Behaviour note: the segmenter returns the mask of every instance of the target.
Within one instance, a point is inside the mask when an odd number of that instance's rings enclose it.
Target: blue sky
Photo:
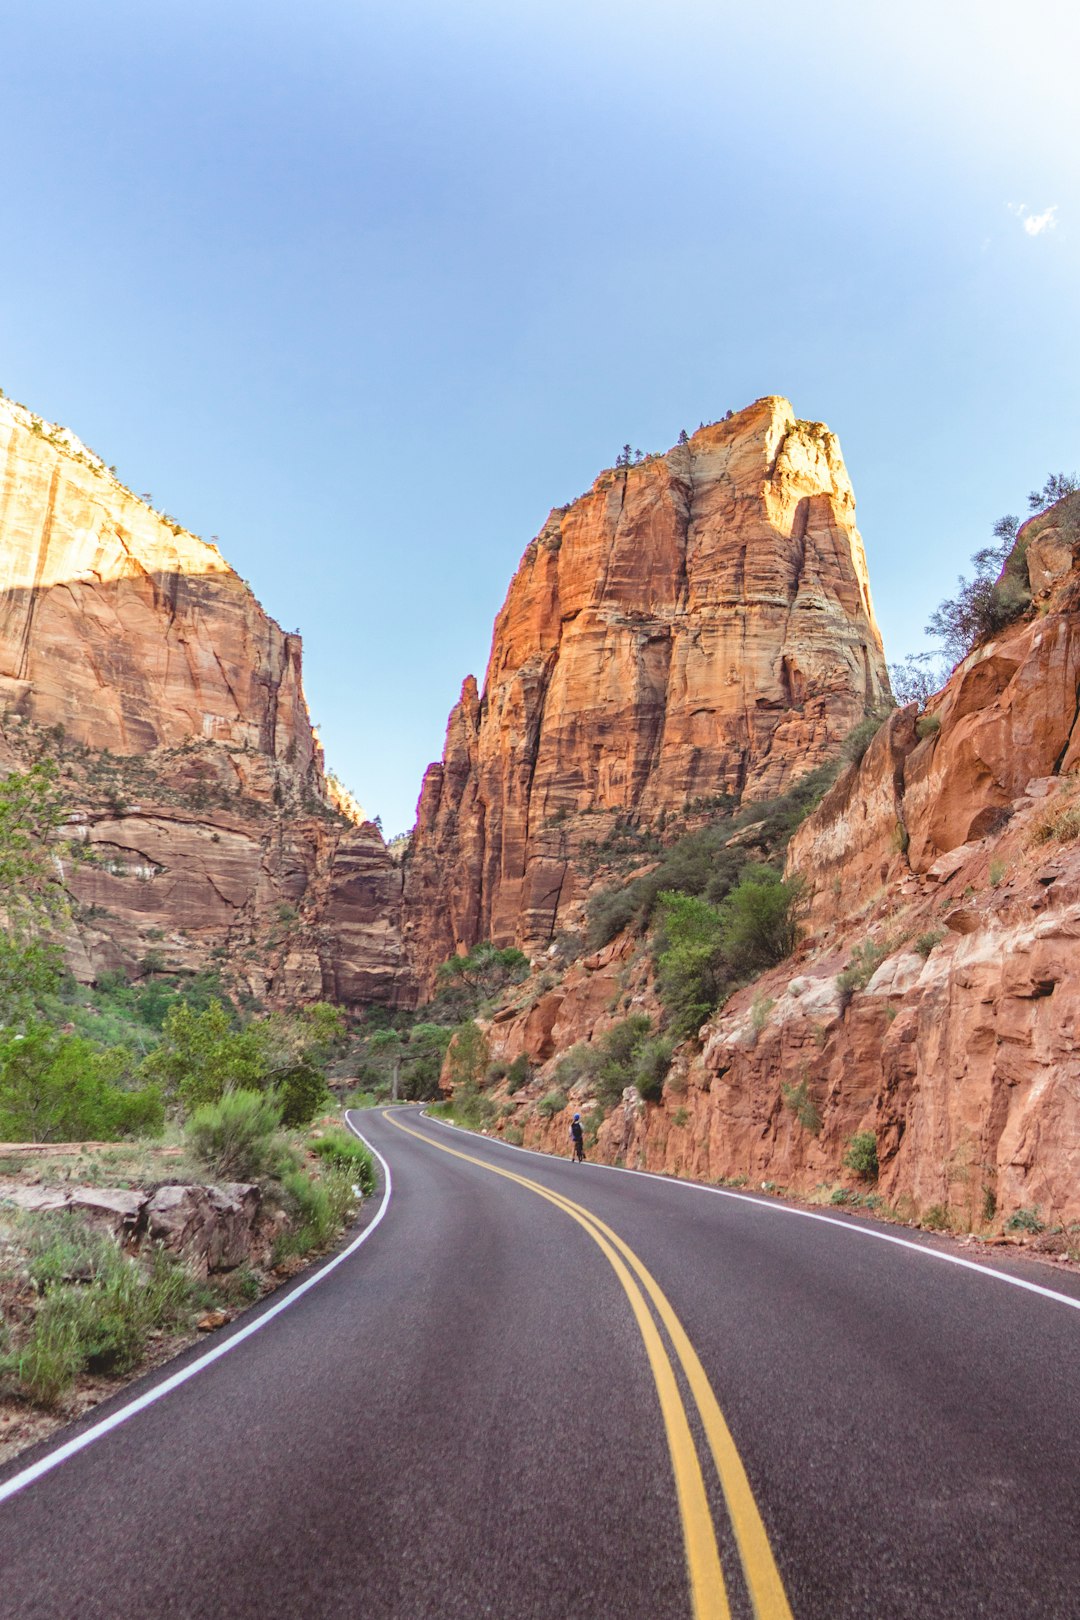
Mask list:
[[[854,485],[888,657],[922,648],[924,622],[993,525],[1051,471],[1080,469],[1080,108],[1073,81],[1080,10],[1058,0],[913,0],[903,8],[857,0],[771,5],[540,0],[382,3],[171,0],[37,0],[0,22],[0,89],[6,152],[0,275],[0,387],[44,415],[72,427],[132,485],[220,547],[282,625],[303,632],[307,696],[331,765],[391,834],[410,825],[424,766],[440,754],[447,714],[467,673],[483,674],[493,619],[522,550],[552,507],[581,493],[624,444],[664,450],[687,428],[775,391],[838,432]]]

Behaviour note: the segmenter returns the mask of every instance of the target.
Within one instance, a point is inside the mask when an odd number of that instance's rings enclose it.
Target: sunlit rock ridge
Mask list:
[[[401,882],[377,831],[338,788],[328,785],[302,691],[300,638],[283,632],[217,550],[135,495],[75,435],[0,397],[0,764],[19,765],[45,751],[59,757],[63,798],[73,811],[67,841],[81,858],[63,863],[75,920],[68,955],[81,977],[150,960],[181,971],[225,963],[235,991],[260,999],[332,997],[349,1004],[394,1000],[406,992],[397,921]]]
[[[422,980],[451,952],[484,938],[539,949],[580,909],[582,882],[576,851],[602,811],[650,824],[698,797],[770,795],[836,751],[840,739],[887,693],[887,678],[850,483],[837,440],[823,424],[798,420],[788,400],[770,395],[659,455],[604,472],[580,500],[553,511],[523,557],[496,622],[482,696],[470,676],[450,717],[443,758],[426,772],[407,868],[404,911],[408,948]]]

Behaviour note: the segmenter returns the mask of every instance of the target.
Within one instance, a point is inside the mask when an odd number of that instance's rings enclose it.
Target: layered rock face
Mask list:
[[[240,989],[273,999],[333,997],[347,1004],[410,999],[398,928],[401,878],[378,833],[329,789],[302,692],[300,639],[282,631],[216,550],[140,501],[73,435],[0,398],[0,763],[10,769],[45,751],[60,760],[63,795],[73,808],[63,875],[76,906],[68,955],[80,977],[148,959],[173,970],[228,965]]]
[[[600,831],[596,811],[648,825],[700,796],[767,796],[835,751],[838,741],[885,696],[887,681],[850,486],[836,440],[821,424],[799,422],[787,400],[772,397],[701,431],[665,455],[602,474],[587,496],[553,513],[524,556],[496,623],[482,698],[470,677],[450,718],[443,760],[426,774],[406,876],[406,930],[420,977],[454,950],[485,937],[535,950],[581,911],[580,844]]]
[[[646,1107],[631,1093],[598,1130],[596,1155],[671,1173],[779,1186],[826,1200],[833,1188],[868,1191],[844,1163],[853,1135],[870,1134],[881,1166],[875,1192],[905,1216],[989,1232],[1020,1210],[1049,1229],[1037,1241],[1054,1254],[1076,1245],[1060,1228],[1080,1219],[1080,749],[1080,496],[1022,532],[1036,612],[968,655],[918,725],[914,708],[896,712],[791,841],[788,869],[808,886],[807,932],[797,955],[736,994],[702,1032],[702,1046],[680,1053],[660,1105]],[[536,1063],[552,1059],[551,1028],[559,1031],[559,1049],[595,1035],[628,1011],[656,1011],[646,974],[619,963],[624,941],[585,961],[532,1008],[490,1030],[494,1057],[525,1050]],[[525,1105],[525,1141],[564,1151],[566,1117],[545,1122]],[[551,1083],[551,1068],[536,1081],[537,1092]],[[568,1105],[589,1107],[584,1089]]]
[[[138,501],[79,441],[6,400],[0,402],[0,689],[6,705],[39,725],[58,725],[87,746],[129,755],[198,738],[245,745],[304,771],[315,763],[315,745],[302,693],[299,638],[284,634],[216,550]]]

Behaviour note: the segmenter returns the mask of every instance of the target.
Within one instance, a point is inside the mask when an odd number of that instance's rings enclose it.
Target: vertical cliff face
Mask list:
[[[787,401],[770,396],[667,453],[601,475],[587,495],[552,514],[523,557],[496,623],[482,697],[470,678],[449,720],[444,758],[425,778],[406,874],[406,932],[421,977],[454,949],[486,937],[535,949],[580,905],[582,885],[576,854],[598,810],[649,825],[698,796],[767,796],[821,760],[885,693],[887,681],[849,482],[836,439],[821,424],[799,422]]]
[[[315,764],[316,748],[301,689],[299,638],[283,633],[216,550],[136,499],[78,439],[0,398],[0,693],[8,707],[38,725],[63,725],[68,735],[93,748],[131,755],[196,738],[238,744],[306,771]]]
[[[74,436],[0,397],[0,767],[15,768],[45,751],[60,761],[63,799],[72,809],[63,877],[74,902],[69,958],[82,978],[150,959],[169,969],[227,968],[237,989],[278,1000],[332,996],[350,1005],[410,998],[398,927],[402,878],[375,829],[328,787],[302,691],[300,639],[282,631],[217,551],[138,499]]]

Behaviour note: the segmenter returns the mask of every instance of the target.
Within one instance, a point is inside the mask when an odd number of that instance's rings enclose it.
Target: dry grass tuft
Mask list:
[[[1071,841],[1080,837],[1080,798],[1075,798],[1058,808],[1050,808],[1042,818],[1032,827],[1031,840],[1034,844]]]

